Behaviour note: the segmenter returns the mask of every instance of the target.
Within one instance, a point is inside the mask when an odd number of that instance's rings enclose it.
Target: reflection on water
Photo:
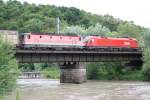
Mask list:
[[[117,81],[89,81],[85,83],[81,84],[60,84],[58,80],[42,79],[25,79],[21,80],[18,80],[19,90],[21,98],[21,100],[150,100],[150,83],[142,82],[137,82]],[[15,100],[15,92],[10,95],[11,96],[6,97],[6,100]]]

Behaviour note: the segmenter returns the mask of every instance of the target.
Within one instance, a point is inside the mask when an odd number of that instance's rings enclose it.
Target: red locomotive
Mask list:
[[[122,49],[129,50],[137,50],[138,46],[136,39],[132,38],[116,38],[106,37],[92,36],[88,36],[84,38],[83,38],[79,36],[73,36],[54,34],[25,34],[27,35],[23,35],[20,40],[21,40],[20,43],[23,47],[27,48],[32,47],[46,47],[51,48],[51,47],[55,48],[56,47],[69,48],[67,49],[72,48],[89,49],[93,48],[97,49],[98,48],[116,48],[122,50]]]
[[[94,47],[92,46],[97,47],[107,47],[122,48],[138,48],[137,42],[136,39],[132,38],[118,38],[104,37],[93,36],[89,36],[85,38],[84,41],[85,46],[90,47]]]

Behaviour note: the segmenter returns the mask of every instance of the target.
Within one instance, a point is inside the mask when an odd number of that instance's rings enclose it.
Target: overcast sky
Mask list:
[[[90,12],[94,14],[103,14],[101,15],[108,14],[112,15],[116,18],[119,18],[124,20],[133,21],[135,22],[135,24],[150,28],[150,0],[17,0],[22,2],[25,1],[26,1],[30,3],[43,4],[47,4],[59,6],[74,7],[84,10],[88,12]]]

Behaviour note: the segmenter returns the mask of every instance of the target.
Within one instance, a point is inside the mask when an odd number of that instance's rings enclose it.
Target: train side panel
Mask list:
[[[81,37],[77,36],[62,36],[48,35],[44,35],[38,34],[40,35],[34,34],[29,34],[31,35],[26,35],[24,38],[23,44],[26,45],[31,45],[46,46],[79,46],[81,45],[82,47],[83,43],[81,41]]]

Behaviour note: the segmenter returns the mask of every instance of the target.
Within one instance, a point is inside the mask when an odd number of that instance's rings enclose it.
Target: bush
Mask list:
[[[142,70],[130,70],[122,65],[125,63],[113,62],[102,62],[100,63],[88,63],[87,66],[87,78],[90,79],[106,80],[143,80],[143,75],[141,71]]]
[[[143,59],[144,61],[142,72],[143,72],[144,78],[146,80],[150,80],[150,48],[146,48],[144,51]]]
[[[144,34],[144,46],[147,48],[144,48],[143,57],[143,62],[144,62],[142,70],[144,78],[144,80],[150,80],[150,41],[149,43],[150,39],[150,30],[146,30]]]
[[[1,37],[0,38],[0,94],[2,94],[12,90],[15,87],[17,75],[18,75],[18,67],[16,59],[14,57],[13,47],[10,45],[9,44],[6,40]]]
[[[78,26],[74,26],[68,27],[65,29],[61,31],[64,33],[77,33],[77,35],[87,36],[91,35],[106,36],[107,36],[110,31],[109,29],[105,27],[98,23],[93,26],[91,26],[86,29],[84,27]]]
[[[88,63],[87,66],[87,78],[90,79],[98,79],[99,74],[98,70],[100,66],[100,63]]]
[[[120,79],[123,80],[133,80],[131,81],[135,80],[135,81],[139,80],[143,80],[143,75],[141,70],[128,70],[123,73],[125,74],[120,75]]]
[[[60,77],[60,71],[58,67],[49,67],[41,71],[43,76],[46,78],[57,79]]]
[[[87,66],[87,78],[90,79],[97,79],[108,80],[113,80],[111,79],[119,80],[120,78],[121,73],[122,75],[122,68],[121,63],[109,62],[110,63],[106,62],[108,63],[104,62],[100,62],[102,63],[88,63]]]

